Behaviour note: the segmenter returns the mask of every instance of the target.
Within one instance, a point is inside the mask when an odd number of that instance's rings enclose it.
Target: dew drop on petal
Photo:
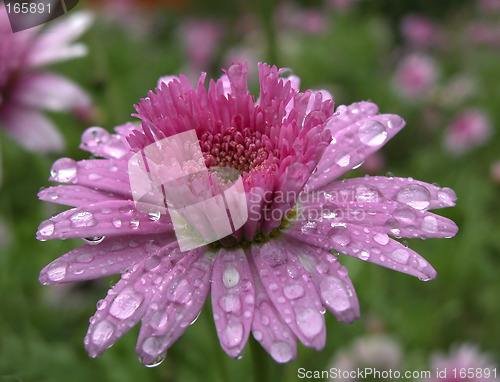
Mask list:
[[[143,295],[138,293],[134,291],[130,288],[126,288],[118,294],[118,295],[114,300],[109,310],[110,314],[119,319],[125,319],[131,316],[137,309],[143,301]]]
[[[387,123],[388,128],[391,129],[400,127],[404,122],[402,118],[400,116],[396,115],[391,115],[388,120]]]
[[[97,302],[96,307],[97,310],[101,310],[105,309],[107,305],[107,301],[104,299],[102,299]]]
[[[223,329],[221,339],[225,346],[231,348],[237,346],[242,342],[243,336],[243,324],[239,323],[233,323],[228,325]]]
[[[54,282],[57,282],[63,280],[66,275],[67,267],[67,263],[61,260],[56,260],[50,264],[47,269],[47,275],[50,280]]]
[[[302,297],[304,294],[304,288],[299,284],[294,283],[292,284],[287,285],[283,288],[283,292],[285,296],[289,299],[296,299]]]
[[[289,361],[293,358],[293,350],[291,346],[286,342],[282,341],[277,341],[272,344],[269,350],[270,350],[270,354],[274,359],[275,360],[280,363],[285,363]]]
[[[160,219],[161,213],[160,211],[149,212],[149,219],[154,222],[158,221]]]
[[[299,329],[305,336],[309,338],[313,338],[321,332],[323,325],[323,317],[321,313],[311,308],[307,308],[295,307],[296,321]]]
[[[240,312],[239,311],[241,307],[240,297],[235,294],[231,293],[226,295],[225,295],[220,298],[219,303],[220,307],[226,312],[229,313],[233,312],[234,313]]]
[[[56,161],[52,166],[50,172],[52,180],[59,182],[66,183],[71,183],[76,180],[77,172],[77,162],[72,159],[68,158],[61,158]]]
[[[253,330],[253,333],[252,331],[254,338],[258,341],[259,341],[263,339],[263,333],[261,331],[257,330]]]
[[[116,228],[120,228],[122,226],[122,222],[121,219],[117,218],[113,218],[112,221],[113,226]]]
[[[450,188],[445,187],[441,189],[438,193],[438,199],[447,206],[452,206],[456,200],[458,198],[457,197],[454,191]]]
[[[350,243],[351,239],[350,233],[346,227],[339,226],[335,226],[329,231],[329,235],[330,235],[332,240],[339,245],[344,247]]]
[[[418,210],[426,209],[430,204],[431,196],[429,190],[425,187],[421,185],[417,184],[411,184],[401,188],[395,195],[395,199],[400,202],[408,205]]]
[[[150,363],[144,365],[147,366],[145,367],[151,368],[159,366],[165,359],[166,357],[166,353],[162,353],[164,354],[161,354]]]
[[[387,254],[389,257],[397,262],[402,264],[406,264],[408,262],[410,254],[407,250],[400,248],[399,248]]]
[[[320,294],[324,302],[328,305],[333,307],[337,310],[341,311],[349,309],[350,307],[349,293],[348,293],[344,284],[340,279],[334,276],[326,276],[321,280],[320,285]]]
[[[101,144],[106,142],[110,137],[110,133],[104,129],[100,127],[93,127],[86,129],[82,136],[82,145],[93,148]]]
[[[395,209],[392,214],[394,218],[395,218],[400,221],[408,224],[412,223],[416,218],[416,213],[415,209],[409,206],[400,206]]]
[[[341,167],[345,167],[349,165],[351,159],[349,154],[342,152],[337,155],[336,160],[337,165]]]
[[[139,220],[135,219],[134,219],[132,220],[131,220],[129,224],[131,228],[135,230],[136,228],[137,230],[140,224]]]
[[[387,234],[383,233],[376,233],[373,237],[374,241],[381,245],[385,245],[388,244],[389,240],[389,236]]]
[[[378,203],[382,202],[384,198],[382,194],[376,187],[368,185],[358,185],[355,190],[355,198],[358,203]]]
[[[228,266],[224,271],[222,276],[222,280],[226,288],[231,288],[235,286],[239,283],[240,276],[238,270],[232,266]]]
[[[360,140],[363,144],[370,146],[377,146],[381,144],[385,141],[387,137],[387,133],[385,129],[384,125],[377,121],[373,120],[369,120],[361,125],[358,132]]]
[[[421,225],[421,229],[427,232],[436,232],[438,229],[438,222],[435,216],[425,216],[423,220]]]
[[[71,223],[72,227],[78,228],[83,227],[88,227],[95,226],[97,223],[92,213],[87,211],[80,211],[71,215],[70,218]]]
[[[149,272],[150,271],[157,267],[161,262],[161,260],[159,256],[153,255],[154,256],[150,256],[146,261],[144,267],[145,271]]]
[[[104,240],[105,236],[97,236],[95,237],[87,237],[83,239],[86,242],[90,245],[95,245],[99,244]]]
[[[40,234],[44,236],[50,236],[54,233],[55,229],[55,224],[50,221],[46,221],[40,224],[39,230]]]
[[[83,253],[82,253],[76,257],[76,261],[80,263],[88,263],[92,261],[93,257],[93,256],[91,253],[85,252]]]
[[[112,335],[116,327],[111,322],[104,320],[97,323],[93,329],[91,337],[93,343],[98,346],[102,346]]]

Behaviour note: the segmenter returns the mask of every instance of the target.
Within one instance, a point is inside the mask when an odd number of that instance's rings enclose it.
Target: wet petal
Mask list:
[[[171,346],[197,318],[210,291],[210,277],[212,270],[212,260],[198,248],[187,253],[182,260],[178,262],[169,274],[158,280],[157,291],[152,298],[143,319],[137,344],[136,351],[142,363],[146,365],[151,364]]]
[[[295,257],[278,241],[266,242],[261,246],[252,245],[252,259],[258,272],[259,277],[276,309],[285,322],[305,346],[321,349],[325,346],[326,332],[321,301],[314,285],[310,280],[310,276]]]
[[[129,237],[105,238],[98,244],[93,245],[89,244],[79,247],[65,254],[52,262],[42,269],[39,279],[41,284],[45,285],[90,280],[105,277],[123,272],[144,259],[147,256],[157,252],[166,255],[172,250],[171,243],[175,244],[175,237],[172,235],[163,235],[150,235],[142,237]]]
[[[255,294],[252,274],[244,250],[240,248],[233,250],[220,250],[215,259],[212,277],[212,287],[211,292],[213,313],[215,324],[222,348],[232,357],[235,358],[241,353],[247,341],[251,326],[253,317],[254,305],[254,296]]]
[[[311,177],[306,186],[310,192],[331,182],[362,162],[370,155],[381,148],[385,144],[397,133],[404,127],[405,123],[402,118],[396,115],[390,114],[368,115],[372,112],[366,103],[360,103],[360,106],[351,105],[347,110],[352,109],[351,111],[359,109],[360,114],[369,116],[353,121],[349,120],[344,127],[344,122],[340,122],[340,126],[337,126],[336,118],[342,119],[342,111],[339,116],[331,118],[329,124],[335,124],[329,128],[333,130],[332,141],[325,151],[317,166],[317,170]],[[362,112],[361,110],[367,106],[370,112]]]
[[[41,200],[68,206],[78,207],[96,203],[116,200],[120,198],[116,195],[111,193],[105,193],[95,189],[93,189],[83,186],[62,185],[47,188],[42,190],[38,194],[39,199]]]
[[[288,325],[284,323],[280,315],[276,310],[259,278],[254,268],[255,302],[255,307],[252,325],[252,333],[254,337],[278,363],[284,363],[296,358],[297,354],[297,338],[290,329]]]
[[[130,156],[130,147],[124,135],[120,134],[111,134],[104,129],[99,127],[90,127],[83,133],[80,148],[89,152],[96,156],[111,159],[121,159]]]
[[[40,224],[37,234],[37,240],[43,240],[110,236],[148,234],[172,232],[173,228],[169,218],[165,215],[153,214],[143,214],[134,209],[134,202],[130,201],[125,201],[117,200],[98,203],[72,209],[63,212],[50,219],[45,221]]]
[[[312,280],[316,285],[319,294],[324,305],[339,321],[349,324],[360,317],[360,312],[359,303],[354,288],[350,279],[346,268],[340,264],[337,256],[326,250],[293,240],[286,244],[290,251],[295,254],[303,266],[312,276]]]

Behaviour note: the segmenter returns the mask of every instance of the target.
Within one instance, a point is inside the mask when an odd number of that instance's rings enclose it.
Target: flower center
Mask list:
[[[257,167],[265,165],[267,166],[279,163],[279,152],[268,136],[258,131],[254,131],[249,128],[244,128],[240,131],[234,127],[232,127],[221,133],[213,133],[206,131],[201,135],[201,148],[204,155],[207,167],[230,167],[236,169],[241,173],[248,172]]]

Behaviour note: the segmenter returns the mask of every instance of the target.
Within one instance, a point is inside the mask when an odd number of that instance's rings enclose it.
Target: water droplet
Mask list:
[[[56,260],[50,264],[47,269],[47,275],[50,280],[54,282],[62,281],[61,280],[65,277],[67,269],[67,263],[61,260]]]
[[[273,267],[287,263],[287,252],[282,246],[275,242],[267,242],[262,246],[261,250],[261,254],[264,261],[269,265]]]
[[[169,299],[172,301],[184,304],[188,303],[191,299],[192,295],[192,290],[190,285],[186,279],[182,278],[182,279],[178,280],[171,286],[170,290]]]
[[[349,244],[351,240],[351,237],[349,232],[347,228],[340,226],[335,226],[330,230],[329,234],[334,242],[343,247]]]
[[[408,205],[418,210],[426,209],[430,204],[431,196],[429,190],[425,187],[421,185],[415,184],[411,184],[401,188],[395,195],[395,199],[400,202]]]
[[[161,216],[161,212],[159,211],[149,212],[149,219],[154,222],[158,221],[159,220]]]
[[[238,322],[229,324],[223,329],[221,339],[226,347],[231,348],[239,345],[243,338],[243,325]]]
[[[113,218],[112,221],[113,226],[116,228],[120,228],[122,225],[122,221],[118,218]]]
[[[323,317],[320,312],[319,312],[311,308],[294,307],[294,311],[295,309],[296,320],[299,330],[307,337],[311,339],[320,333],[322,329],[324,324]]]
[[[271,355],[276,362],[281,363],[285,363],[289,361],[293,358],[293,350],[291,346],[287,343],[283,341],[277,341],[279,342],[274,342],[271,346],[269,350]]]
[[[377,146],[381,144],[385,141],[387,137],[387,133],[385,129],[384,125],[377,121],[373,120],[369,120],[361,125],[358,132],[360,140],[363,144],[370,146]]]
[[[124,214],[129,214],[133,212],[133,208],[130,205],[126,204],[119,208],[119,211]]]
[[[54,233],[55,229],[55,224],[50,221],[45,221],[40,224],[39,231],[41,235],[46,236],[50,236]]]
[[[368,185],[360,185],[356,187],[355,194],[356,201],[359,203],[377,203],[382,202],[384,198],[382,194],[376,187]]]
[[[135,230],[136,228],[137,230],[140,224],[140,221],[136,219],[132,219],[134,220],[131,220],[129,224],[131,228]]]
[[[361,260],[366,261],[370,258],[370,255],[368,251],[363,250],[363,252],[362,250],[358,256]]]
[[[131,316],[135,312],[142,302],[145,296],[136,292],[130,288],[126,288],[120,292],[111,305],[109,310],[110,314],[119,319],[125,319]]]
[[[158,266],[161,262],[161,260],[159,256],[153,255],[147,259],[145,263],[144,268],[146,272],[149,272]]]
[[[345,285],[340,278],[333,276],[326,276],[321,280],[320,285],[320,294],[324,302],[329,306],[333,308],[338,311],[343,311],[349,309],[351,305],[349,298],[349,293],[348,293]]]
[[[238,313],[241,307],[241,304],[240,299],[236,294],[232,293],[230,293],[220,298],[219,303],[220,307],[226,312],[229,313],[233,312],[234,313]]]
[[[389,242],[389,237],[387,234],[383,233],[376,233],[373,237],[374,241],[381,245],[387,245]]]
[[[96,305],[97,310],[101,310],[105,309],[107,305],[107,301],[104,299],[102,299],[98,301]]]
[[[400,116],[396,115],[391,115],[387,121],[387,125],[389,128],[390,129],[397,128],[401,127],[404,123],[404,121]]]
[[[341,167],[345,167],[349,165],[351,159],[349,154],[342,152],[337,155],[336,160],[337,165]]]
[[[222,280],[226,288],[231,288],[235,286],[239,283],[240,276],[238,270],[232,266],[228,266],[224,271],[222,276]]]
[[[438,220],[433,216],[425,216],[423,220],[421,225],[421,229],[427,232],[436,232],[438,229]]]
[[[92,127],[87,129],[86,129],[82,136],[82,144],[88,147],[96,147],[105,142],[110,138],[110,134],[104,129],[100,127]]]
[[[387,254],[389,257],[397,262],[402,264],[406,264],[408,260],[410,255],[408,251],[404,249],[400,248],[392,252]]]
[[[450,188],[445,187],[441,189],[438,193],[438,198],[444,205],[449,206],[453,206],[455,201],[456,201],[457,197],[454,191]]]
[[[392,219],[388,219],[385,224],[385,227],[387,227],[393,235],[397,235],[396,236],[400,234],[400,227],[399,223],[396,219],[390,218]]]
[[[283,289],[284,295],[290,300],[299,298],[303,296],[304,294],[304,289],[300,284],[294,283],[295,284],[290,284],[285,286]]]
[[[73,183],[76,181],[77,171],[77,162],[72,159],[68,158],[61,158],[56,161],[52,166],[50,172],[52,180],[63,183]]]
[[[88,263],[92,261],[93,257],[93,255],[92,254],[88,252],[83,252],[85,253],[82,253],[76,257],[76,261],[82,263]]]
[[[71,223],[72,227],[80,228],[81,227],[88,227],[95,226],[97,223],[92,213],[85,211],[80,211],[71,215],[70,218]]]
[[[257,330],[253,330],[252,332],[254,337],[257,341],[261,341],[263,339],[263,335],[261,331]]]
[[[87,237],[83,239],[86,242],[90,245],[95,245],[99,244],[104,240],[105,236],[97,236],[95,237]]]
[[[92,181],[96,181],[101,179],[104,177],[100,174],[96,173],[90,173],[88,176],[88,180]]]
[[[93,343],[98,346],[102,346],[112,335],[116,327],[111,322],[104,320],[97,323],[93,329],[91,337]]]
[[[409,206],[399,206],[393,211],[392,216],[398,220],[405,223],[409,224],[413,222],[416,218],[416,213],[415,209]]]

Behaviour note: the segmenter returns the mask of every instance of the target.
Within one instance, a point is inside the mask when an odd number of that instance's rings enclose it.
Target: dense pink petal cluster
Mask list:
[[[248,92],[245,65],[235,64],[230,67],[220,79],[204,84],[204,74],[194,89],[184,76],[162,78],[158,87],[136,106],[141,125],[128,124],[116,128],[116,135],[97,127],[88,129],[82,139],[82,148],[103,159],[77,161],[67,158],[56,160],[51,171],[51,181],[66,183],[40,191],[40,199],[74,207],[41,223],[37,234],[38,240],[82,238],[88,242],[55,260],[42,270],[40,279],[44,285],[93,279],[121,273],[121,279],[98,304],[85,339],[85,346],[92,357],[99,355],[138,322],[142,322],[136,350],[143,364],[154,365],[196,318],[210,293],[216,329],[222,347],[232,358],[240,355],[251,333],[277,362],[286,362],[296,357],[298,339],[306,346],[321,349],[327,341],[324,314],[327,309],[340,321],[350,323],[359,317],[359,305],[352,283],[338,258],[341,253],[416,276],[425,280],[435,277],[435,271],[425,259],[399,242],[393,237],[452,237],[457,231],[456,224],[427,210],[452,206],[457,198],[452,190],[407,178],[377,177],[337,180],[381,147],[405,125],[399,115],[379,114],[376,104],[365,102],[335,108],[328,92],[298,91],[298,78],[265,64],[259,64],[260,94],[257,100]],[[243,226],[217,243],[181,252],[168,214],[139,212],[135,206],[129,180],[127,163],[131,156],[158,141],[195,129],[207,167],[231,167],[241,174],[247,199],[248,219]]]
[[[12,34],[6,10],[3,4],[0,8],[0,127],[5,129],[16,141],[27,149],[38,152],[50,152],[62,150],[64,143],[61,136],[53,124],[41,111],[42,109],[52,111],[72,111],[83,115],[90,111],[91,104],[89,96],[74,83],[65,78],[41,69],[45,65],[84,55],[86,51],[85,45],[72,43],[90,26],[91,18],[89,14],[81,12],[68,16],[60,21],[55,21],[40,32],[39,28],[34,28]]]

